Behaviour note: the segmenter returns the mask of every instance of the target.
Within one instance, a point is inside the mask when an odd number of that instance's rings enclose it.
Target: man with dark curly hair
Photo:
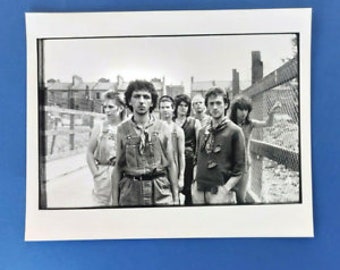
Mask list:
[[[173,158],[172,153],[171,134],[164,121],[158,120],[153,117],[152,112],[156,106],[158,97],[157,93],[152,83],[141,80],[135,80],[130,83],[125,93],[125,98],[126,104],[133,113],[132,118],[120,124],[117,129],[117,165],[114,170],[112,176],[112,195],[113,205],[126,206],[134,206],[167,205],[178,204],[178,187]]]

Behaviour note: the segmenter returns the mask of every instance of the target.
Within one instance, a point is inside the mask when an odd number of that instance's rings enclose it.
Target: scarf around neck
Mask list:
[[[225,129],[228,125],[229,121],[227,117],[224,117],[220,123],[215,127],[213,127],[213,123],[211,120],[210,122],[207,126],[205,130],[205,138],[204,142],[202,146],[203,149],[201,150],[205,150],[207,154],[209,154],[213,152],[215,150],[213,148],[216,134],[220,132],[221,130]]]
[[[150,119],[148,121],[145,125],[140,125],[136,123],[133,117],[132,118],[132,122],[133,122],[135,127],[139,132],[140,140],[141,138],[138,148],[139,152],[142,156],[144,154],[146,146],[146,143],[148,143],[151,141],[151,137],[148,132],[147,129],[154,124],[155,119],[154,117],[150,115]]]

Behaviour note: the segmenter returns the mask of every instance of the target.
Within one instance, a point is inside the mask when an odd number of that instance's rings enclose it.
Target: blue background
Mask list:
[[[226,268],[233,269],[339,269],[340,228],[339,201],[339,159],[337,154],[339,150],[339,92],[340,86],[338,62],[339,58],[340,24],[339,15],[340,1],[336,0],[313,1],[301,0],[165,0],[93,0],[89,1],[77,0],[36,0],[16,1],[2,0],[0,10],[0,60],[1,103],[0,110],[1,123],[0,150],[1,155],[0,170],[0,269],[100,269],[104,268],[113,269],[211,269]],[[26,57],[24,12],[65,11],[108,11],[205,9],[288,8],[292,7],[313,7],[312,64],[312,118],[313,186],[315,229],[315,239],[231,239],[143,240],[48,242],[24,242],[25,207],[26,93]]]

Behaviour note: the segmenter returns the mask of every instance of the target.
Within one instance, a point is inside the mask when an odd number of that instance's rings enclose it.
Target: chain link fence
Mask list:
[[[244,91],[243,94],[251,98],[253,109],[251,113],[251,119],[264,120],[268,117],[268,113],[275,103],[279,102],[282,105],[276,114],[275,112],[273,124],[267,127],[254,129],[250,143],[250,152],[252,161],[250,169],[250,184],[249,193],[254,195],[260,203],[272,203],[297,202],[301,201],[300,190],[300,164],[299,131],[299,99],[298,66],[297,60],[295,57],[267,76]]]

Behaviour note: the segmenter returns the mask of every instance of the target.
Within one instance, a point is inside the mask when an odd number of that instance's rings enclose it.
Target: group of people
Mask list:
[[[93,199],[96,206],[145,206],[168,205],[241,204],[246,203],[246,193],[249,180],[249,172],[250,161],[248,147],[249,139],[253,128],[267,126],[273,124],[273,114],[281,107],[279,103],[274,104],[265,122],[248,118],[252,108],[249,98],[240,96],[232,101],[230,115],[226,114],[230,104],[229,96],[221,89],[216,87],[209,90],[204,97],[199,95],[194,96],[192,100],[185,94],[177,95],[174,99],[166,94],[158,99],[158,95],[152,83],[142,80],[136,80],[129,83],[123,99],[116,91],[106,91],[103,101],[103,111],[106,115],[106,120],[94,126],[87,151],[87,162],[94,179]],[[153,112],[158,105],[160,117],[155,117]],[[194,112],[190,117],[192,107]],[[127,110],[131,113],[127,117]]]

